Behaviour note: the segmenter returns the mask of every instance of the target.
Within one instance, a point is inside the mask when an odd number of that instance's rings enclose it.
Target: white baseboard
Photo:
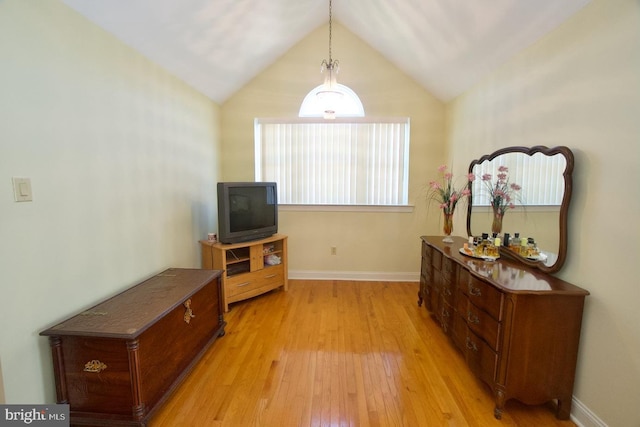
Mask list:
[[[371,272],[349,271],[319,271],[297,270],[289,270],[288,275],[289,279],[314,280],[342,280],[365,281],[391,281],[414,282],[419,282],[419,272]]]
[[[579,427],[608,427],[606,423],[603,421],[594,413],[580,401],[574,396],[572,399],[572,405],[571,420]]]

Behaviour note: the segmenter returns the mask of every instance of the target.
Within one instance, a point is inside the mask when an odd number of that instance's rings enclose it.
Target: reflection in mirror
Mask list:
[[[493,214],[490,204],[488,185],[494,183],[501,170],[506,174],[509,183],[518,185],[522,190],[512,192],[514,207],[505,211],[501,233],[509,233],[511,237],[516,233],[525,238],[534,237],[537,245],[545,253],[548,263],[557,258],[559,235],[557,227],[559,220],[559,213],[564,193],[564,181],[562,173],[566,167],[566,158],[562,155],[546,156],[539,152],[529,156],[523,153],[511,152],[497,157],[492,160],[474,165],[473,173],[477,178],[472,189],[474,213],[472,217],[472,230],[492,230]],[[492,177],[492,181],[482,181],[483,175]]]
[[[506,168],[509,183],[515,183],[522,188],[514,195],[514,207],[506,210],[502,222],[501,236],[508,232],[511,238],[518,232],[521,238],[533,238],[541,252],[541,256],[534,256],[529,259],[522,257],[503,247],[501,255],[517,259],[521,262],[548,272],[558,271],[564,262],[566,254],[566,219],[572,188],[573,153],[566,147],[547,148],[542,146],[530,147],[507,147],[473,161],[468,170],[476,176],[468,209],[467,222],[467,231],[469,235],[476,236],[486,233],[491,233],[493,217],[487,184],[495,183],[500,167]],[[484,181],[480,178],[487,173],[492,176],[492,181]]]

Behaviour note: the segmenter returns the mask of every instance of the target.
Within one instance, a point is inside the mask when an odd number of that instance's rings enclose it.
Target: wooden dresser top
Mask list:
[[[585,296],[590,295],[588,291],[575,285],[531,267],[506,259],[501,258],[495,261],[486,261],[469,257],[460,253],[459,249],[463,247],[466,240],[460,237],[453,237],[454,243],[442,243],[442,236],[422,236],[421,239],[448,258],[465,267],[472,275],[486,280],[506,292],[523,292],[530,293],[535,292],[548,293],[552,292],[567,295]]]
[[[219,276],[222,272],[215,270],[170,268],[94,306],[89,309],[58,324],[40,333],[46,336],[66,336],[70,335],[115,338],[134,339],[165,315]]]

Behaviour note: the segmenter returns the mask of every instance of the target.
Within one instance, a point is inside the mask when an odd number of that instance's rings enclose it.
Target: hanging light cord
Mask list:
[[[329,63],[332,63],[332,0],[330,0],[329,3]]]
[[[337,70],[339,62],[337,59],[335,62],[332,59],[332,0],[329,0],[329,61],[323,60],[321,64],[322,69]]]

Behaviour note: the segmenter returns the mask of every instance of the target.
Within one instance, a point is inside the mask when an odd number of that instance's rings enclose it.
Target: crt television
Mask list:
[[[277,186],[275,182],[218,182],[217,187],[218,213],[218,238],[223,243],[237,243],[265,238],[277,233],[278,225]]]

